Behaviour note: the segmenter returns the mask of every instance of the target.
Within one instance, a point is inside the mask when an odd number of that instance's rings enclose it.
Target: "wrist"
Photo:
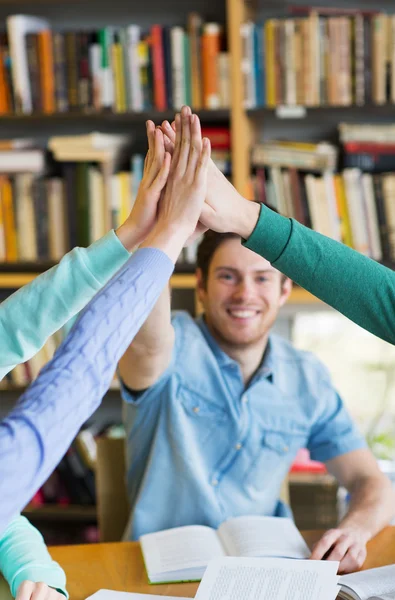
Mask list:
[[[141,233],[135,225],[127,222],[125,222],[115,230],[115,233],[125,249],[131,252],[142,242],[142,238]]]
[[[182,250],[184,245],[190,234],[189,229],[187,230],[173,224],[166,226],[160,225],[154,228],[141,245],[140,247],[147,247],[156,248],[164,252],[170,259],[175,264]]]
[[[251,235],[255,228],[259,218],[261,206],[259,203],[241,197],[242,199],[240,209],[237,216],[237,221],[234,225],[233,231],[239,235],[242,239],[247,240]]]

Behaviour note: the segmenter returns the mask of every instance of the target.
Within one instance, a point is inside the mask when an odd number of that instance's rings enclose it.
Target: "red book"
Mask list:
[[[387,154],[395,154],[395,143],[389,143],[361,142],[345,142],[343,145],[346,153],[354,153]]]
[[[230,129],[227,127],[202,127],[202,137],[206,137],[210,139],[212,149],[218,150],[223,149],[225,150],[230,149],[231,144]]]
[[[159,111],[165,111],[167,108],[167,101],[165,71],[163,41],[163,28],[159,25],[153,25],[151,28],[151,40],[152,57],[153,79],[153,88],[155,108]]]

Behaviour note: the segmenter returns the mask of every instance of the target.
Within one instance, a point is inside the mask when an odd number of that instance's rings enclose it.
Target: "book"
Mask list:
[[[338,598],[342,600],[395,600],[395,565],[390,565],[340,576],[339,583],[341,587]]]
[[[214,600],[218,598],[222,600],[230,600],[234,598],[241,600],[287,600],[291,599],[310,600],[335,600],[338,592],[338,580],[337,571],[339,563],[335,561],[314,561],[306,560],[294,561],[282,558],[236,558],[227,557],[214,560],[209,564],[195,597],[196,600]]]
[[[217,530],[207,526],[197,525],[180,527],[141,536],[140,541],[145,564],[150,583],[161,583],[177,581],[196,581],[201,579],[210,560],[227,556],[255,557],[260,556],[294,558],[303,559],[310,555],[309,549],[292,520],[283,518],[255,516],[242,516],[229,519],[220,525]]]
[[[87,598],[86,600],[175,600],[175,597],[170,596],[156,595],[136,593],[122,592],[104,589],[102,589]],[[177,597],[178,600],[190,600],[189,598]]]

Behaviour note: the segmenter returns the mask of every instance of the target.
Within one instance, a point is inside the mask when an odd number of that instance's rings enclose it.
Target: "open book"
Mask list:
[[[338,597],[342,600],[395,600],[395,565],[391,565],[340,576],[339,582],[341,589]]]
[[[335,600],[339,589],[337,584],[338,580],[337,571],[339,563],[335,561],[322,561],[302,560],[298,561],[280,558],[236,558],[227,557],[211,561],[207,568],[194,600],[260,600]]]
[[[182,581],[197,581],[201,579],[210,560],[227,556],[260,557],[281,557],[302,559],[309,557],[310,551],[292,520],[284,518],[254,516],[231,518],[220,525],[217,530],[204,526],[187,526],[144,535],[140,539],[145,565],[150,583],[162,583]]]

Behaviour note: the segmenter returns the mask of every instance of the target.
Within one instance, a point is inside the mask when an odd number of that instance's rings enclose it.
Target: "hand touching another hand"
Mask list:
[[[259,216],[259,204],[246,200],[234,187],[210,158],[208,169],[208,181],[207,194],[200,218],[200,222],[203,228],[209,228],[218,232],[233,232],[238,234],[243,238],[248,238],[255,226]],[[161,126],[161,129],[165,135],[165,148],[171,155],[174,149],[175,139],[175,125],[170,125],[169,121],[164,121]],[[183,107],[184,110],[191,111],[189,107]]]
[[[314,560],[319,560],[326,559],[340,562],[339,573],[348,573],[358,570],[363,564],[367,555],[366,545],[369,537],[366,533],[357,529],[347,528],[329,529],[315,545],[310,558]]]
[[[175,127],[176,128],[174,150],[167,183],[158,206],[158,212],[157,223],[149,238],[145,241],[144,246],[158,246],[167,252],[171,258],[175,261],[185,242],[194,232],[200,216],[207,191],[207,175],[210,156],[210,143],[208,139],[201,139],[200,121],[196,115],[191,115],[186,106],[176,118]]]
[[[26,580],[21,583],[17,591],[16,600],[65,600],[65,596],[56,590],[41,582],[39,583],[35,583],[31,581]]]
[[[164,139],[163,133],[160,129],[156,129],[153,121],[147,121],[147,132],[149,148],[145,161],[143,177],[139,187],[136,199],[132,210],[125,223],[117,229],[117,234],[124,246],[130,250],[144,240],[156,223],[158,204],[161,193],[166,183],[170,168],[170,154],[165,152]]]

